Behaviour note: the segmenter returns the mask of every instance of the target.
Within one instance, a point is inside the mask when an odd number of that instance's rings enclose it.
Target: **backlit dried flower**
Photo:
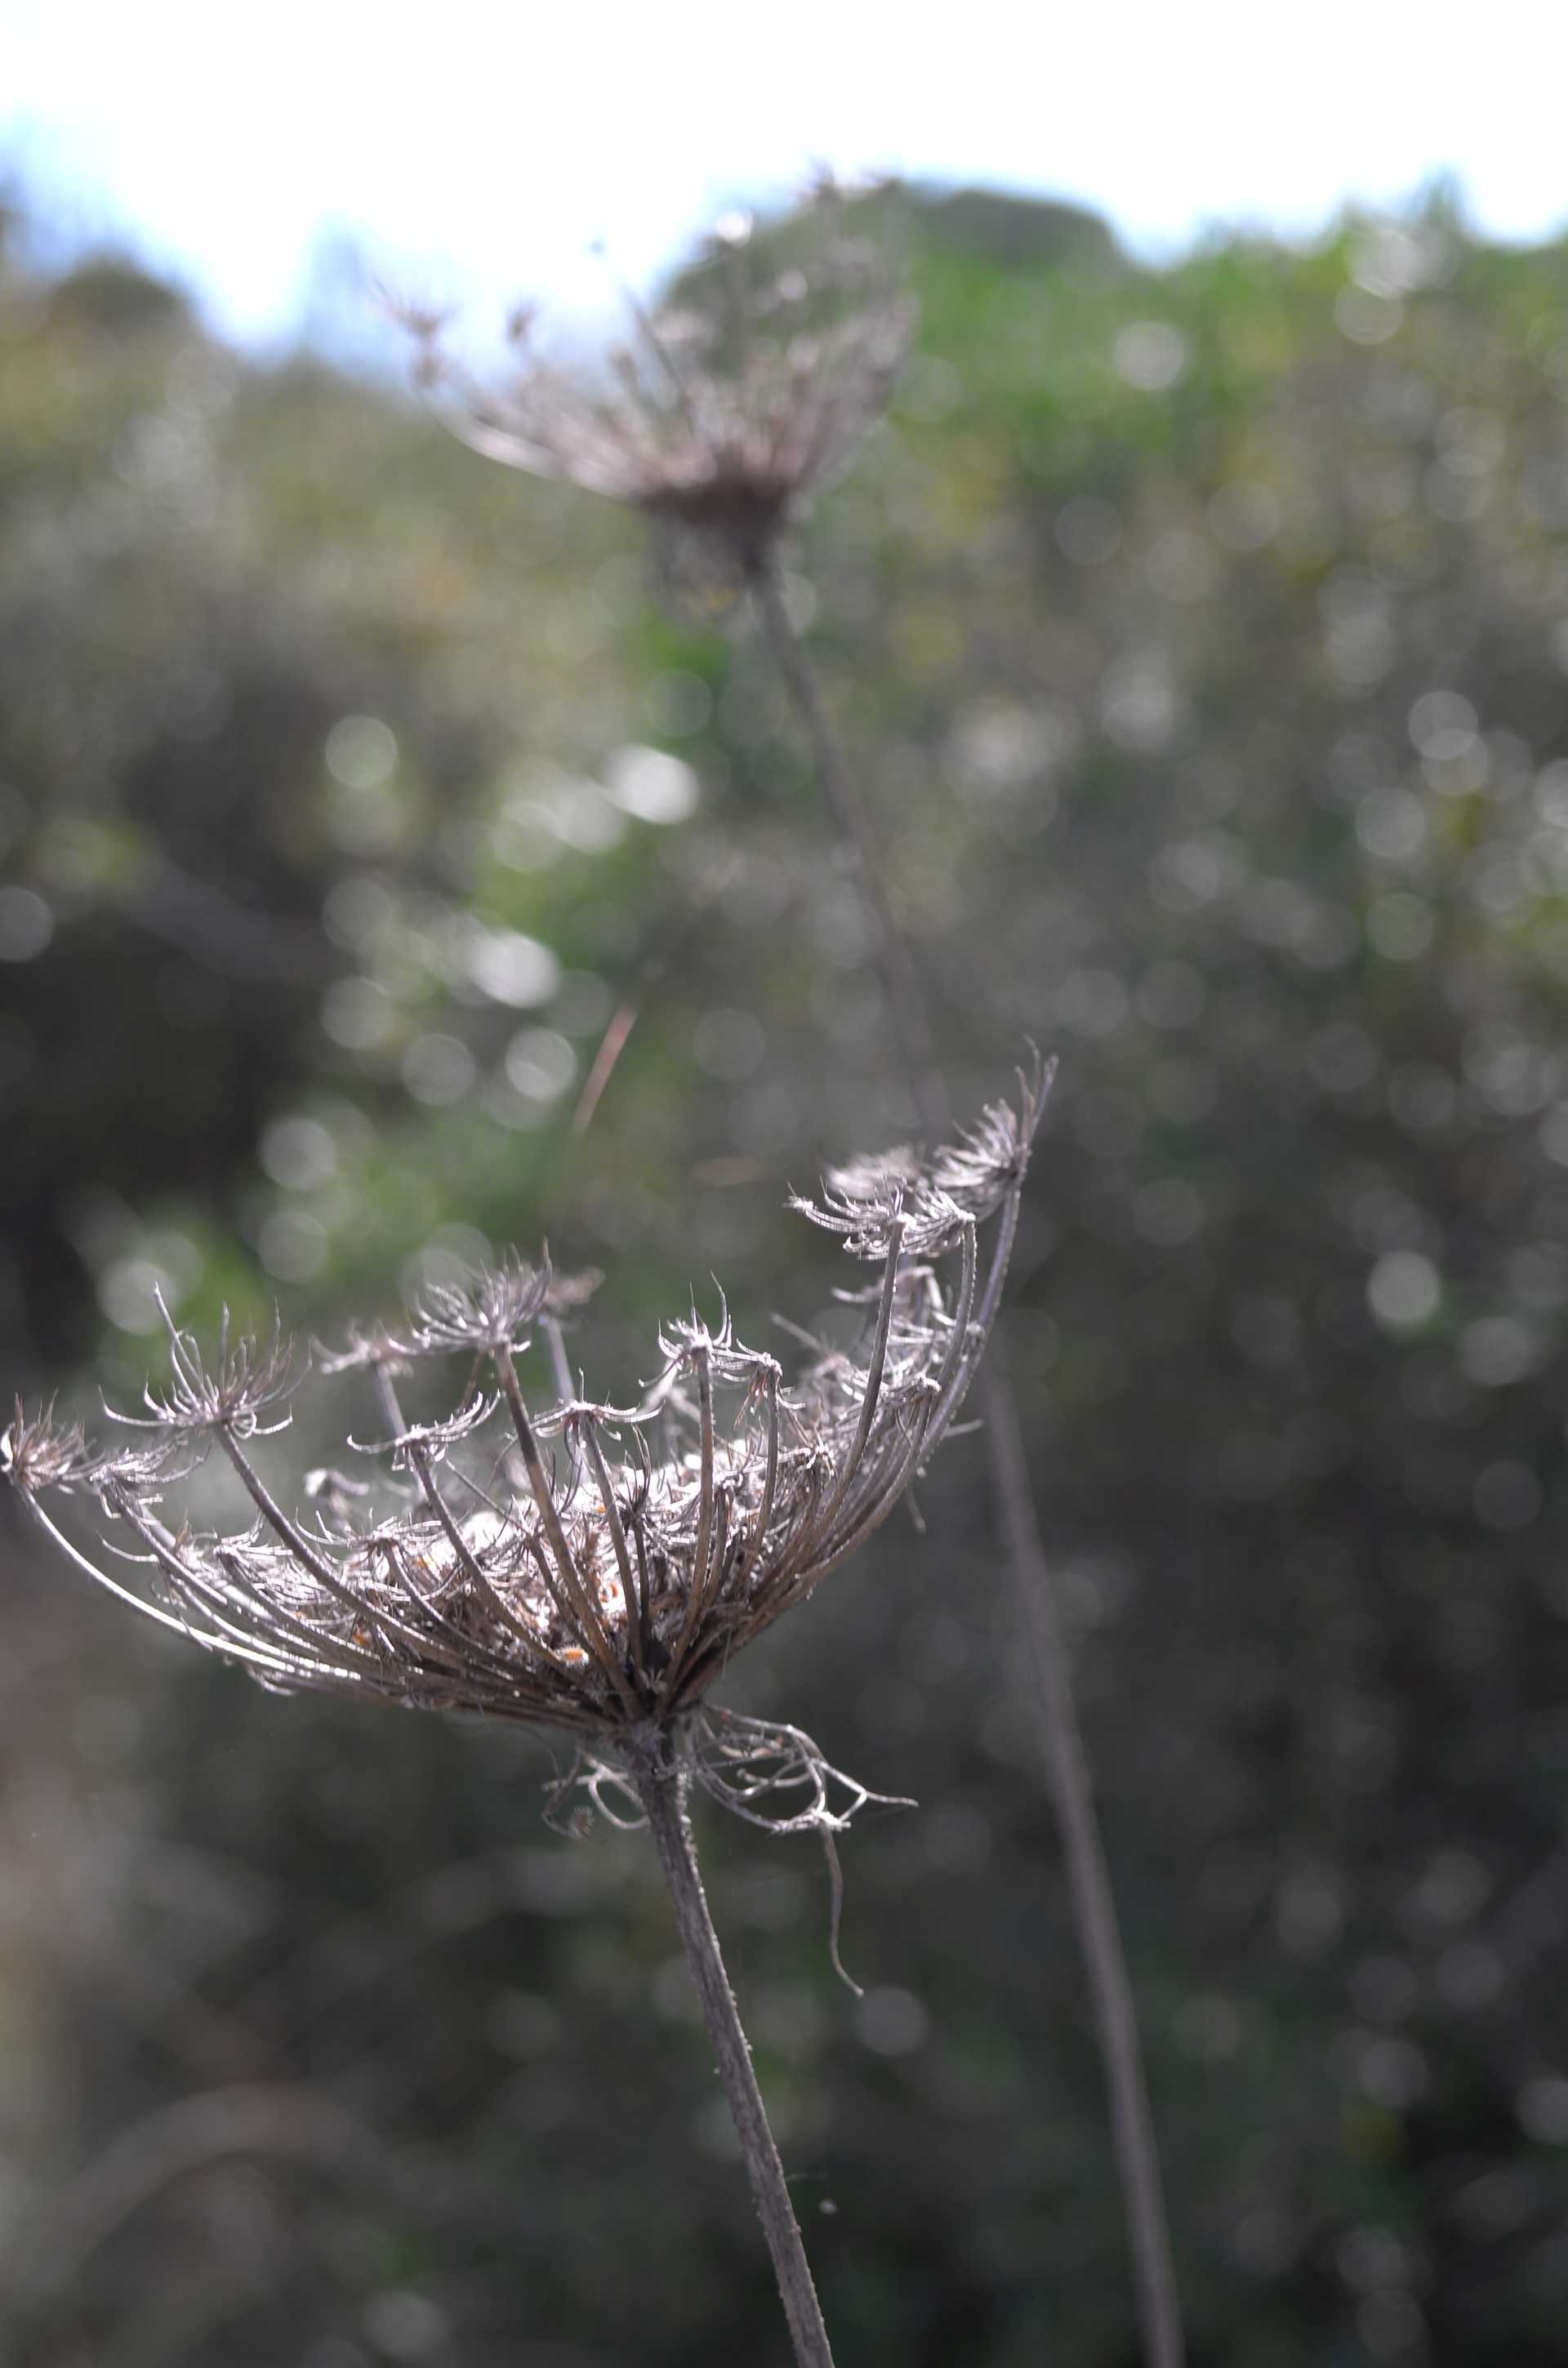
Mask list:
[[[748,1797],[741,1723],[700,1707],[732,1655],[800,1601],[889,1515],[957,1412],[983,1353],[1001,1294],[1040,1087],[1027,1080],[1020,1111],[990,1110],[968,1143],[916,1169],[901,1155],[880,1182],[860,1168],[876,1230],[846,1228],[838,1192],[813,1213],[881,1266],[858,1348],[821,1350],[792,1383],[775,1359],[736,1340],[726,1308],[715,1330],[693,1315],[661,1331],[662,1371],[638,1405],[621,1408],[566,1394],[530,1410],[517,1359],[581,1290],[517,1260],[424,1296],[403,1338],[359,1334],[334,1369],[366,1373],[385,1433],[356,1452],[387,1459],[387,1477],[369,1489],[330,1471],[311,1474],[306,1513],[285,1510],[248,1449],[286,1387],[287,1355],[223,1338],[211,1368],[170,1318],[172,1384],[147,1396],[149,1449],[100,1461],[75,1433],[18,1416],[0,1445],[6,1473],[71,1557],[119,1596],[280,1690],[315,1689],[541,1722],[583,1738],[603,1780],[670,1729],[687,1730],[691,1765],[724,1796]],[[237,1531],[194,1530],[160,1509],[161,1491],[214,1439],[234,1470],[255,1518]],[[107,1577],[57,1525],[40,1499],[51,1490],[92,1491],[118,1533],[130,1584]],[[397,1393],[406,1360],[456,1353],[468,1368],[460,1404],[444,1421],[409,1423]],[[760,1769],[785,1763],[812,1800],[832,1772],[772,1727],[756,1732]],[[977,1224],[1000,1205],[1000,1218],[983,1273]],[[494,1395],[470,1385],[476,1360],[494,1372]]]
[[[405,1354],[463,1349],[489,1353],[524,1344],[549,1304],[552,1277],[547,1262],[536,1269],[513,1255],[495,1268],[473,1274],[466,1281],[429,1285],[412,1308]]]
[[[812,1222],[840,1235],[851,1256],[881,1258],[893,1221],[901,1221],[909,1250],[931,1258],[956,1247],[965,1224],[984,1221],[1014,1196],[1027,1167],[1035,1129],[1057,1064],[1037,1058],[1032,1071],[1018,1073],[1019,1107],[1003,1103],[988,1107],[973,1128],[964,1131],[957,1143],[940,1147],[926,1166],[909,1147],[828,1171],[820,1204],[791,1195],[790,1205]]]
[[[97,1462],[79,1426],[58,1427],[54,1422],[52,1404],[40,1408],[36,1416],[28,1417],[19,1396],[15,1403],[15,1419],[0,1439],[0,1471],[27,1496],[50,1487],[68,1491],[91,1484]]]
[[[744,577],[755,574],[790,518],[840,469],[888,402],[912,337],[915,310],[888,254],[886,215],[867,226],[875,207],[851,209],[831,181],[817,186],[801,223],[800,257],[781,268],[751,237],[749,222],[730,224],[714,239],[675,307],[654,315],[631,305],[632,337],[597,381],[553,365],[536,349],[532,309],[518,312],[509,325],[518,367],[511,381],[494,391],[472,381],[445,352],[439,320],[404,308],[403,320],[417,342],[419,381],[447,398],[456,429],[480,451],[515,466],[626,502]]]
[[[276,1324],[270,1342],[264,1349],[248,1335],[231,1344],[229,1313],[223,1312],[216,1357],[209,1366],[192,1334],[175,1326],[159,1293],[156,1300],[170,1334],[171,1382],[163,1395],[145,1390],[146,1417],[114,1417],[118,1420],[165,1432],[208,1433],[242,1441],[287,1428],[288,1414],[267,1425],[260,1417],[287,1399],[290,1386],[291,1354]]]

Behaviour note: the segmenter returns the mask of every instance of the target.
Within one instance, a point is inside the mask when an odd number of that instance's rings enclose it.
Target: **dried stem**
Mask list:
[[[1145,2348],[1152,2368],[1183,2368],[1184,2343],[1159,2157],[1142,2063],[1135,2004],[1074,1698],[1069,1662],[1036,1519],[1015,1396],[994,1350],[982,1375],[984,1416],[997,1498],[1043,1705],[1042,1737],[1052,1797],[1062,1833],[1072,1901],[1104,2064]]]
[[[749,2046],[726,1973],[698,1866],[687,1815],[686,1774],[665,1762],[640,1774],[638,1788],[671,1893],[680,1933],[739,2139],[780,2291],[798,2368],[834,2368],[829,2340],[781,2164],[751,2061]]]
[[[1029,1483],[1016,1402],[1005,1368],[994,1354],[983,1361],[978,1379],[995,1496],[1038,1676],[1043,1756],[1062,1844],[1074,1922],[1088,1982],[1108,2096],[1147,2368],[1182,2368],[1185,2348],[1164,2191],[1133,1998],[1073,1692],[1070,1668]],[[768,644],[806,732],[836,827],[856,856],[862,890],[876,922],[883,984],[921,1125],[933,1143],[949,1133],[948,1104],[918,973],[894,915],[871,823],[822,700],[813,671],[789,613],[776,566],[769,558],[754,569],[750,586]]]
[[[908,947],[895,917],[870,820],[824,706],[811,665],[791,620],[776,566],[766,559],[754,573],[750,584],[770,649],[810,740],[817,770],[841,837],[856,857],[862,894],[875,919],[879,939],[879,961],[906,1073],[921,1120],[933,1144],[947,1139],[946,1093],[935,1059],[924,995]]]

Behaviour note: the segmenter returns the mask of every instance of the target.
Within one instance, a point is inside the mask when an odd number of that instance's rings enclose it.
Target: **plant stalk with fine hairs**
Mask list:
[[[926,1163],[864,1161],[826,1179],[820,1202],[793,1204],[878,1271],[871,1289],[848,1295],[865,1319],[858,1347],[823,1349],[791,1384],[776,1360],[691,1315],[662,1328],[656,1379],[629,1408],[595,1402],[572,1389],[559,1323],[591,1286],[516,1258],[426,1291],[399,1331],[358,1332],[321,1370],[369,1382],[387,1436],[357,1452],[384,1460],[385,1476],[369,1485],[324,1470],[305,1477],[306,1508],[290,1512],[272,1489],[255,1446],[290,1423],[290,1355],[222,1332],[213,1358],[169,1318],[171,1381],[147,1393],[129,1447],[96,1452],[78,1430],[22,1411],[0,1439],[0,1470],[69,1559],[118,1598],[281,1691],[310,1691],[539,1723],[571,1738],[576,1757],[551,1800],[560,1819],[580,1792],[614,1821],[651,1827],[739,2135],[801,2368],[832,2368],[824,2321],[698,1873],[687,1810],[693,1785],[748,1821],[777,1832],[817,1831],[827,1848],[873,1794],[833,1768],[801,1730],[713,1707],[707,1697],[733,1653],[801,1602],[888,1517],[950,1425],[979,1368],[1000,1302],[1045,1080],[1040,1074]],[[200,1530],[165,1505],[214,1444],[233,1473],[246,1526]],[[408,1420],[399,1383],[453,1357],[466,1374],[454,1406],[434,1420]],[[126,1577],[111,1577],[44,1505],[46,1497],[93,1498]],[[537,1334],[549,1347],[558,1395],[530,1406],[517,1366]]]

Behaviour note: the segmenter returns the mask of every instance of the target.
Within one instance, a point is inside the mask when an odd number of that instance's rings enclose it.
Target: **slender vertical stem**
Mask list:
[[[637,1782],[673,1900],[676,1917],[729,2103],[780,2292],[798,2368],[833,2368],[832,2352],[803,2244],[751,2060],[750,2050],[721,1952],[696,1859],[687,1807],[685,1775],[666,1764],[647,1769]]]
[[[1185,2349],[1166,2209],[1133,1998],[1073,1691],[1070,1667],[1039,1527],[1013,1390],[995,1352],[981,1365],[979,1382],[994,1489],[1037,1672],[1046,1774],[1062,1838],[1074,1924],[1088,1984],[1108,2097],[1144,2351],[1150,2368],[1182,2368]],[[921,1125],[934,1144],[949,1132],[948,1097],[937,1065],[919,974],[894,915],[871,823],[822,700],[812,669],[789,615],[776,569],[767,559],[753,573],[751,586],[767,642],[811,742],[819,775],[839,833],[854,850],[866,899],[877,922],[883,984]]]
[[[766,558],[752,575],[751,586],[771,652],[811,742],[815,765],[841,837],[857,859],[861,892],[877,925],[879,962],[907,1078],[923,1125],[937,1141],[946,1130],[946,1095],[935,1064],[932,1037],[918,974],[894,914],[869,817],[824,707],[812,667],[790,616],[775,565]]]
[[[1135,2003],[1071,1683],[1070,1665],[1039,1530],[1015,1397],[995,1345],[981,1373],[982,1402],[996,1496],[1041,1697],[1043,1745],[1052,1801],[1062,1834],[1074,1919],[1085,1964],[1105,2072],[1144,2346],[1152,2368],[1182,2368],[1185,2349],[1158,2150],[1142,2060]]]

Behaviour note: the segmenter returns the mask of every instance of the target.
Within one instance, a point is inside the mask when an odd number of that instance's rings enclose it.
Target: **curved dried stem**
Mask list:
[[[408,1459],[426,1501],[439,1524],[461,1570],[492,1615],[530,1650],[537,1649],[538,1641],[514,1615],[491,1583],[435,1480],[431,1453],[426,1444],[408,1431],[391,1373],[383,1361],[374,1368],[375,1380],[382,1408],[392,1429],[405,1443]]]
[[[764,1396],[767,1446],[764,1481],[761,1497],[743,1546],[737,1571],[737,1578],[756,1560],[767,1538],[773,1513],[777,1489],[778,1463],[778,1392],[779,1375],[778,1366],[768,1360],[759,1377]]]
[[[889,1229],[887,1254],[869,1361],[853,1448],[827,1499],[816,1517],[810,1541],[812,1549],[825,1536],[860,1465],[860,1459],[874,1419],[883,1382],[903,1236],[903,1220],[895,1217]]]
[[[496,1344],[491,1350],[517,1436],[531,1490],[545,1529],[562,1588],[605,1672],[629,1709],[635,1711],[635,1700],[605,1631],[597,1611],[581,1579],[556,1504],[553,1490],[521,1395],[510,1348]]]
[[[705,1338],[694,1341],[688,1354],[697,1376],[699,1425],[700,1484],[697,1539],[693,1560],[693,1575],[685,1617],[671,1657],[670,1682],[675,1684],[692,1639],[706,1590],[710,1546],[714,1515],[712,1384],[710,1349]]]
[[[629,1649],[633,1668],[641,1674],[643,1663],[641,1632],[642,1608],[632,1573],[628,1543],[612,1481],[598,1438],[597,1422],[591,1415],[582,1418],[582,1432],[599,1490],[625,1603]]]

